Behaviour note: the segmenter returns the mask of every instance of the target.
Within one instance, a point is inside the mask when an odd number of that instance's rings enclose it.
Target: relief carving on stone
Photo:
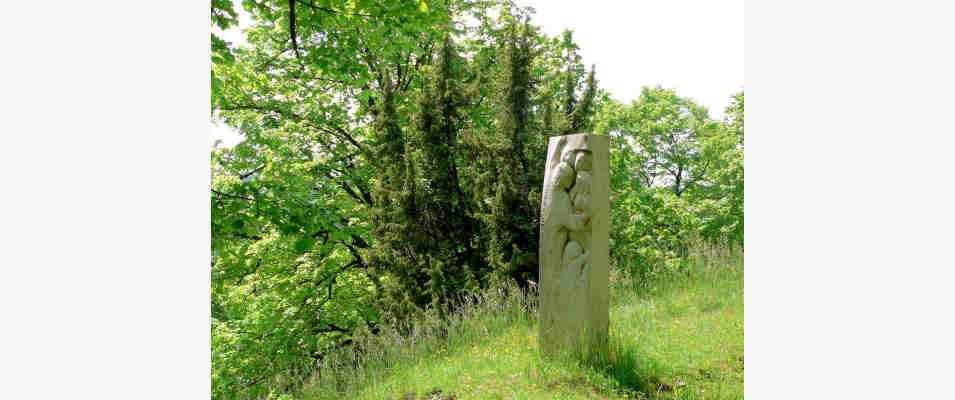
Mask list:
[[[541,338],[543,347],[562,346],[574,340],[573,335],[583,335],[593,323],[591,302],[595,296],[592,285],[593,221],[592,197],[594,155],[588,141],[593,135],[578,134],[553,138],[549,149],[542,196],[541,241],[540,255],[541,267]]]

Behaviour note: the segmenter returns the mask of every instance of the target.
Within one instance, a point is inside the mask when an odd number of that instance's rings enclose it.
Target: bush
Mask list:
[[[681,264],[680,260],[686,256],[689,242],[696,237],[700,219],[692,213],[686,201],[665,190],[647,189],[646,190],[623,193],[618,196],[612,208],[611,258],[614,268],[639,282],[647,282],[652,276],[669,271],[677,271]]]

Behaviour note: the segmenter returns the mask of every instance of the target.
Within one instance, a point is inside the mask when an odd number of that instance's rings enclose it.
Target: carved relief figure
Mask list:
[[[540,272],[540,340],[542,351],[550,353],[573,349],[577,345],[585,345],[590,349],[605,347],[609,316],[608,281],[608,193],[607,166],[608,138],[586,134],[574,134],[551,138],[549,142],[541,205]]]
[[[541,259],[544,264],[554,267],[541,271],[551,276],[541,278],[554,284],[541,288],[546,292],[543,296],[557,300],[557,312],[546,313],[542,324],[549,327],[572,331],[581,329],[587,307],[586,300],[589,237],[590,207],[590,190],[591,180],[589,154],[586,150],[566,147],[566,140],[561,140],[552,156],[561,159],[545,178],[545,191],[542,203],[543,210]],[[558,322],[558,313],[563,315]]]
[[[578,332],[583,328],[584,318],[587,308],[587,298],[586,293],[588,278],[588,271],[587,271],[589,252],[584,249],[579,242],[570,239],[565,246],[562,260],[559,290],[559,308],[566,316],[563,321],[564,328],[570,332]]]
[[[573,205],[573,212],[581,216],[589,221],[592,216],[590,204],[591,202],[591,196],[592,176],[591,171],[592,165],[590,152],[586,151],[577,151],[574,158],[575,162],[574,167],[576,171],[576,177],[575,182],[569,194]],[[590,238],[590,229],[589,224],[580,231],[570,234],[570,239],[578,241],[584,249],[589,248]]]

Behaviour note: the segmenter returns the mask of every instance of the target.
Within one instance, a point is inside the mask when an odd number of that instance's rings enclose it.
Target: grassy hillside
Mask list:
[[[610,353],[608,359],[585,362],[540,359],[537,349],[537,331],[533,306],[515,290],[500,290],[470,302],[443,324],[436,318],[423,319],[404,336],[393,331],[357,339],[359,354],[349,350],[326,360],[326,367],[307,384],[302,396],[307,399],[351,398],[366,399],[633,399],[738,399],[743,397],[743,271],[741,254],[712,253],[694,258],[679,274],[671,274],[641,288],[617,281],[612,290]]]

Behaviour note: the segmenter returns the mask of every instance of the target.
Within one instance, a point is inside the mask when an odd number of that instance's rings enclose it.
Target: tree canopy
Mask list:
[[[240,3],[254,24],[244,32],[249,45],[237,47],[212,34],[212,117],[235,128],[243,138],[235,147],[216,147],[211,152],[213,393],[215,398],[258,398],[293,389],[329,348],[347,345],[353,332],[412,317],[428,307],[439,310],[496,281],[508,280],[524,285],[536,280],[540,197],[548,137],[585,130],[612,135],[613,227],[613,249],[616,268],[644,270],[677,252],[688,236],[742,241],[742,93],[736,96],[724,122],[710,119],[704,108],[666,88],[645,88],[640,98],[628,106],[615,101],[598,84],[599,70],[582,64],[571,32],[551,38],[532,24],[532,11],[501,0],[395,1],[347,0],[245,0]],[[237,26],[238,14],[229,0],[213,0],[211,24],[223,29]]]

